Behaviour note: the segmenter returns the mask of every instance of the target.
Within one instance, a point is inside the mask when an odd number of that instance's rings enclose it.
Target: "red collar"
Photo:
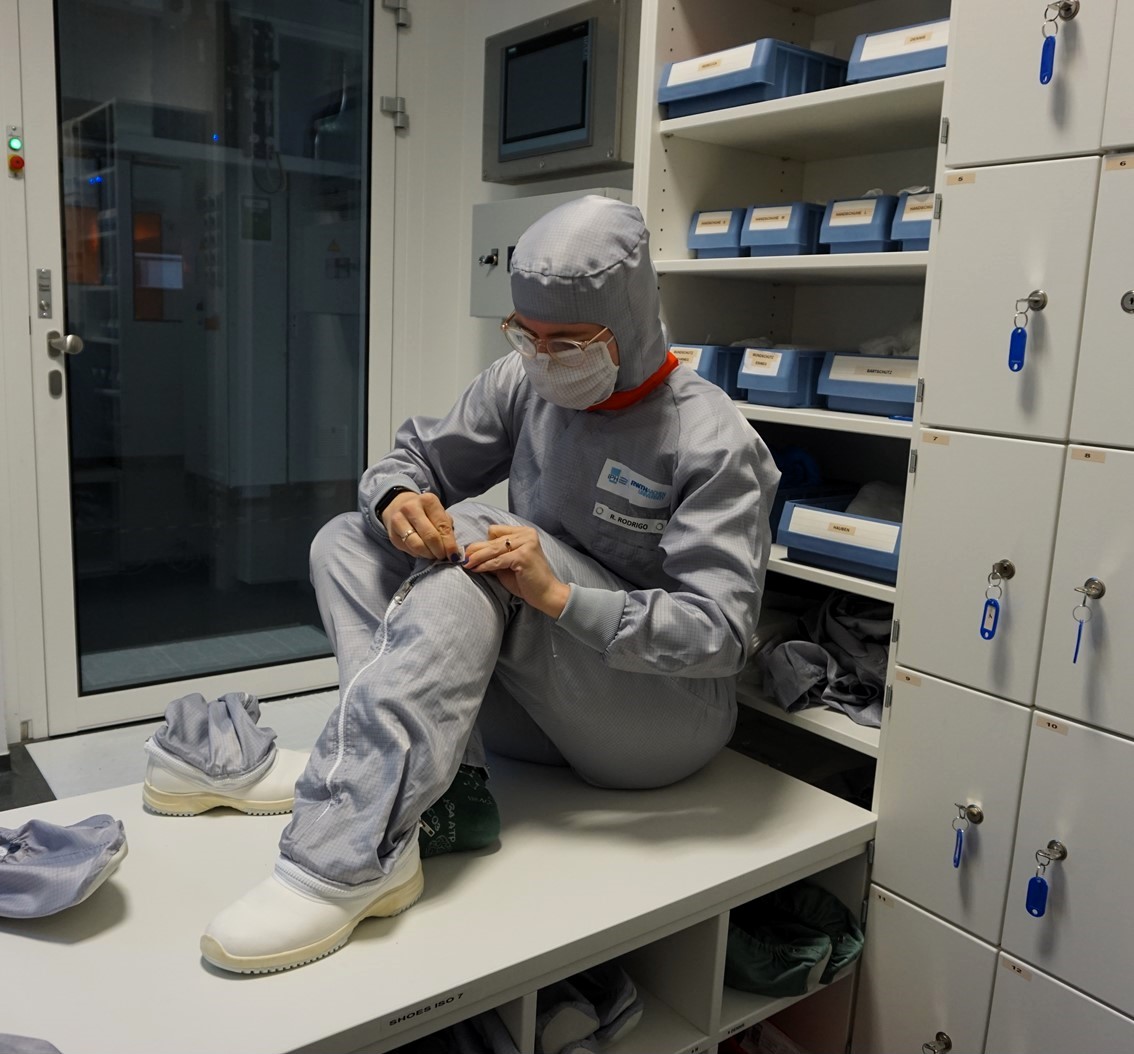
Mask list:
[[[671,372],[679,365],[679,359],[671,352],[667,352],[666,358],[662,365],[649,377],[644,382],[632,389],[616,392],[601,402],[587,408],[587,412],[603,410],[621,410],[638,402],[663,383]]]

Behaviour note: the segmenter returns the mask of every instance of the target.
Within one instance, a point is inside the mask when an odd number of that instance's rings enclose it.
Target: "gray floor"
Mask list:
[[[161,722],[107,729],[27,745],[27,751],[55,797],[60,798],[141,782],[145,772],[145,755],[141,745]],[[277,744],[284,748],[310,750],[338,700],[338,690],[331,691],[262,703],[261,725],[272,727],[278,734]]]

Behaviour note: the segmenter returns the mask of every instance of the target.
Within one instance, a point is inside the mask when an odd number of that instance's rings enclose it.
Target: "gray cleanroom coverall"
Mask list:
[[[704,765],[727,743],[735,723],[735,675],[745,663],[759,608],[770,541],[768,513],[779,476],[767,449],[722,390],[681,365],[642,398],[616,410],[569,410],[535,393],[518,354],[508,353],[479,375],[444,419],[413,417],[399,429],[394,450],[366,471],[359,487],[360,512],[341,515],[323,528],[312,546],[311,568],[321,614],[339,663],[341,697],[296,788],[294,815],[281,840],[280,873],[324,893],[381,878],[415,834],[419,815],[447,790],[463,757],[482,761],[482,747],[518,759],[568,765],[584,780],[609,788],[652,788],[683,779]],[[523,234],[513,256],[512,292],[517,311],[533,321],[606,325],[614,333],[620,356],[616,392],[631,392],[662,370],[668,359],[647,232],[637,208],[593,195],[559,207]],[[470,574],[458,565],[415,559],[393,547],[374,506],[395,485],[435,494],[451,514],[459,544],[486,539],[489,524],[534,525],[553,573],[571,586],[568,603],[557,621],[513,597],[492,574]],[[469,499],[508,479],[508,512]]]

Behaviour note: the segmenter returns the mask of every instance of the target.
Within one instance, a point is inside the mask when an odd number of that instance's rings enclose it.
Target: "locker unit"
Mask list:
[[[1129,523],[1130,500],[1134,492],[1134,452],[1075,446],[1068,449],[1036,700],[1039,708],[1134,738],[1134,710],[1128,696],[1134,673],[1134,550],[1130,544]],[[1079,634],[1079,618],[1087,618]],[[1106,591],[1094,598],[1100,586]]]
[[[986,1048],[989,1054],[1032,1054],[1043,1051],[1096,1050],[1112,1052],[1134,1049],[1134,1021],[1020,961],[1002,953],[999,957]]]
[[[1130,348],[1134,341],[1134,152],[1107,155],[1102,162],[1096,215],[1071,425],[1071,437],[1074,441],[1134,448],[1134,419],[1127,396],[1130,373]],[[1127,99],[1126,114],[1134,111],[1128,100],[1134,97],[1134,87]],[[1134,64],[1126,63],[1123,68],[1134,69]]]
[[[852,1046],[853,1054],[887,1054],[891,1052],[923,1050],[923,1044],[933,1043],[940,1033],[947,1037],[951,1054],[979,1054],[983,1049],[996,955],[994,948],[925,912],[913,904],[877,886],[871,887],[868,927]]]
[[[1128,60],[1134,52],[1134,8],[1127,1],[1119,4],[1115,19],[1107,96],[1103,128],[1102,145],[1105,150],[1134,146],[1134,110],[1129,103],[1134,96],[1134,65]]]
[[[1058,439],[1067,436],[1087,274],[1100,159],[1096,157],[991,167],[947,174],[942,193],[941,219],[931,279],[932,293],[927,335],[937,353],[927,355],[923,370],[925,389],[922,423],[999,434]]]
[[[1003,947],[1007,951],[1124,1012],[1134,1014],[1134,991],[1127,966],[1134,941],[1134,915],[1130,912],[1127,877],[1134,866],[1134,815],[1129,806],[1134,797],[1134,742],[1041,712],[1033,718],[1004,924]],[[1066,858],[1049,864],[1043,877],[1048,885],[1046,909],[1041,918],[1028,911],[1029,883],[1037,873],[1036,850],[1047,850],[1053,840],[1065,846]]]
[[[898,645],[899,662],[915,671],[933,674],[1026,705],[1031,703],[1035,684],[1062,470],[1063,449],[1057,445],[961,433],[923,430],[918,448],[912,507],[907,517],[901,589],[904,600]],[[984,639],[990,575],[996,566],[1003,573],[998,619],[992,639]]]
[[[951,11],[949,133],[946,162],[951,167],[1098,152],[1101,142],[1117,0],[1093,0],[1076,5],[1075,17],[1045,23],[1046,4],[1041,0],[954,0]],[[1044,85],[1040,78],[1044,36],[1053,30],[1056,42],[1050,81]]]
[[[878,809],[878,831],[873,877],[876,882],[898,892],[992,943],[999,939],[1031,710],[901,668],[895,672]],[[955,835],[956,828],[964,830],[959,853]]]

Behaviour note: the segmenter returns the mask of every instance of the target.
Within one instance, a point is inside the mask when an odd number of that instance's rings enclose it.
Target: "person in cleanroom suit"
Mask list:
[[[416,830],[420,815],[448,788],[464,756],[483,763],[482,746],[511,758],[570,766],[583,780],[608,788],[650,788],[678,781],[704,766],[727,743],[735,723],[735,676],[744,664],[758,613],[770,542],[768,513],[779,476],[766,447],[720,389],[677,362],[666,346],[647,231],[636,207],[592,195],[560,206],[530,227],[515,246],[511,279],[515,313],[502,326],[514,349],[479,375],[444,419],[412,418],[399,429],[394,450],[367,470],[360,483],[358,512],[341,515],[322,529],[312,547],[311,566],[321,614],[339,662],[341,697],[296,788],[293,818],[283,835],[274,875],[214,919],[201,943],[206,959],[228,970],[272,970],[300,964],[339,948],[362,917],[392,915],[413,904],[423,889]],[[509,512],[468,500],[507,478]]]

